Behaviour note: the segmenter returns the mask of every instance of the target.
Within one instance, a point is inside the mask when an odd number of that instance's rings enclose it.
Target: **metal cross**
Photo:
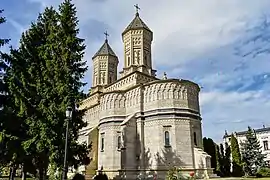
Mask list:
[[[107,32],[108,31],[104,32],[106,40],[107,40],[107,39],[109,35]]]
[[[136,15],[138,12],[139,9],[140,11],[140,6],[139,8],[138,4],[135,4],[134,6],[136,9]]]

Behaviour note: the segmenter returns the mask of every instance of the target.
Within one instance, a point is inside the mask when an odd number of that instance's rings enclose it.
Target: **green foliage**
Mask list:
[[[183,175],[181,172],[181,168],[174,167],[170,169],[169,170],[167,173],[166,180],[191,180],[195,179],[195,177],[187,176]]]
[[[245,174],[251,176],[255,175],[258,170],[259,169],[266,166],[264,161],[265,155],[263,154],[262,153],[259,141],[258,140],[255,133],[251,128],[252,127],[248,127],[248,130],[246,135],[246,139],[242,145],[242,158],[244,165],[244,170]]]
[[[240,177],[244,175],[243,170],[243,166],[242,162],[241,155],[238,142],[235,136],[232,133],[231,138],[231,145],[232,161],[232,175],[235,177]]]
[[[208,138],[204,137],[203,140],[204,151],[211,156],[211,168],[214,168],[214,172],[216,172],[217,168],[216,152],[216,147],[214,141],[210,138]]]
[[[224,152],[225,152],[223,144],[221,143],[219,146],[219,148],[218,147],[217,145],[217,149],[219,149],[219,151],[218,156],[217,154],[218,158],[218,162],[220,170],[217,172],[218,175],[222,177],[226,176],[225,167],[225,157]]]
[[[222,161],[220,152],[220,148],[219,147],[216,143],[215,146],[216,152],[215,150],[216,154],[215,153],[216,161],[216,170],[215,170],[217,175],[221,175],[221,171]]]
[[[230,160],[231,156],[231,149],[227,142],[225,144],[225,154],[223,162],[224,164],[224,175],[226,176],[230,176],[231,174],[230,169],[231,171],[231,158]]]
[[[10,90],[8,86],[8,74],[7,72],[9,68],[7,64],[9,63],[8,55],[0,51],[0,120],[1,118],[0,127],[0,167],[11,168],[15,169],[16,166],[21,163],[24,159],[25,154],[21,144],[26,135],[23,120],[18,117],[16,112],[17,110],[15,106],[14,107],[15,102],[13,96],[11,96]],[[9,42],[9,39],[4,39],[0,38],[0,48]],[[6,19],[0,16],[0,24],[5,23]],[[4,11],[0,10],[0,14]]]
[[[258,177],[270,177],[270,168],[263,167],[259,169],[256,175]]]
[[[81,82],[87,67],[85,66],[86,62],[82,60],[85,48],[84,40],[77,37],[79,30],[77,29],[78,21],[76,17],[76,11],[74,6],[70,0],[65,0],[59,7],[59,12],[51,8],[46,8],[44,12],[40,14],[36,22],[31,24],[31,27],[22,35],[18,49],[11,49],[10,54],[5,56],[10,65],[7,71],[7,82],[13,108],[16,122],[8,121],[6,123],[13,123],[14,128],[18,133],[22,133],[19,139],[15,138],[17,145],[12,144],[14,152],[9,148],[10,158],[5,161],[8,162],[15,159],[18,164],[24,165],[25,170],[34,174],[38,173],[39,179],[43,179],[50,163],[54,167],[62,167],[64,156],[65,133],[66,121],[65,112],[67,105],[73,108],[72,118],[69,122],[68,153],[68,165],[76,168],[80,165],[88,164],[90,160],[88,156],[90,148],[83,144],[78,144],[79,130],[87,125],[82,119],[85,110],[78,110],[76,104],[84,97],[81,88],[85,83]],[[16,131],[12,131],[10,137],[16,137]],[[11,142],[7,136],[5,146]],[[5,125],[6,130],[9,126]]]

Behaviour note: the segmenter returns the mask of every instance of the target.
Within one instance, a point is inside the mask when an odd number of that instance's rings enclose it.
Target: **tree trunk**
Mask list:
[[[47,168],[44,168],[44,173],[43,177],[44,175],[44,180],[48,179],[47,178]]]
[[[39,180],[44,180],[44,170],[45,169],[41,168],[39,170]]]
[[[13,168],[11,166],[9,174],[9,180],[13,180],[14,178],[12,176]]]
[[[22,173],[21,177],[22,175],[22,180],[26,180],[26,176],[27,174],[25,170],[25,165],[23,163],[22,168]]]
[[[16,167],[13,165],[10,169],[10,171],[9,180],[14,180],[16,173]]]

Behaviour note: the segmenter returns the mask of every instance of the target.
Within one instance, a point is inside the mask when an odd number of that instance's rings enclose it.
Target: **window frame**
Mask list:
[[[193,135],[193,142],[195,147],[199,146],[198,145],[197,136],[197,134],[194,130]]]
[[[263,147],[264,151],[270,150],[269,149],[269,144],[267,140],[264,140],[263,143]]]
[[[169,130],[165,130],[164,133],[164,146],[167,147],[171,147],[171,143],[170,134]]]
[[[104,152],[105,146],[105,136],[104,138],[105,134],[106,133],[101,133],[100,136],[101,134],[100,144],[101,142],[100,147],[100,151],[103,152]]]

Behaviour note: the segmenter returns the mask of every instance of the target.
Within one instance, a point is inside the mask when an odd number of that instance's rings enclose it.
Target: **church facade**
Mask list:
[[[117,78],[118,57],[111,48],[107,39],[98,51],[93,57],[93,72],[91,93],[88,98],[81,102],[80,108],[87,109],[84,119],[89,125],[81,130],[79,140],[81,142],[92,143],[92,150],[90,154],[92,161],[84,170],[87,178],[89,178],[96,173],[96,170],[101,170],[107,174],[110,179],[132,179],[152,177],[156,179],[164,179],[166,174],[169,169],[175,166],[181,168],[184,173],[194,172],[199,176],[207,177],[213,171],[210,167],[210,156],[203,151],[202,138],[202,132],[199,102],[199,97],[200,87],[195,83],[188,80],[178,79],[169,79],[165,76],[160,79],[156,77],[156,71],[152,66],[152,57],[151,48],[153,37],[153,33],[140,17],[138,11],[134,18],[123,32],[122,36],[124,48],[124,65],[123,69],[120,73],[120,78]]]

